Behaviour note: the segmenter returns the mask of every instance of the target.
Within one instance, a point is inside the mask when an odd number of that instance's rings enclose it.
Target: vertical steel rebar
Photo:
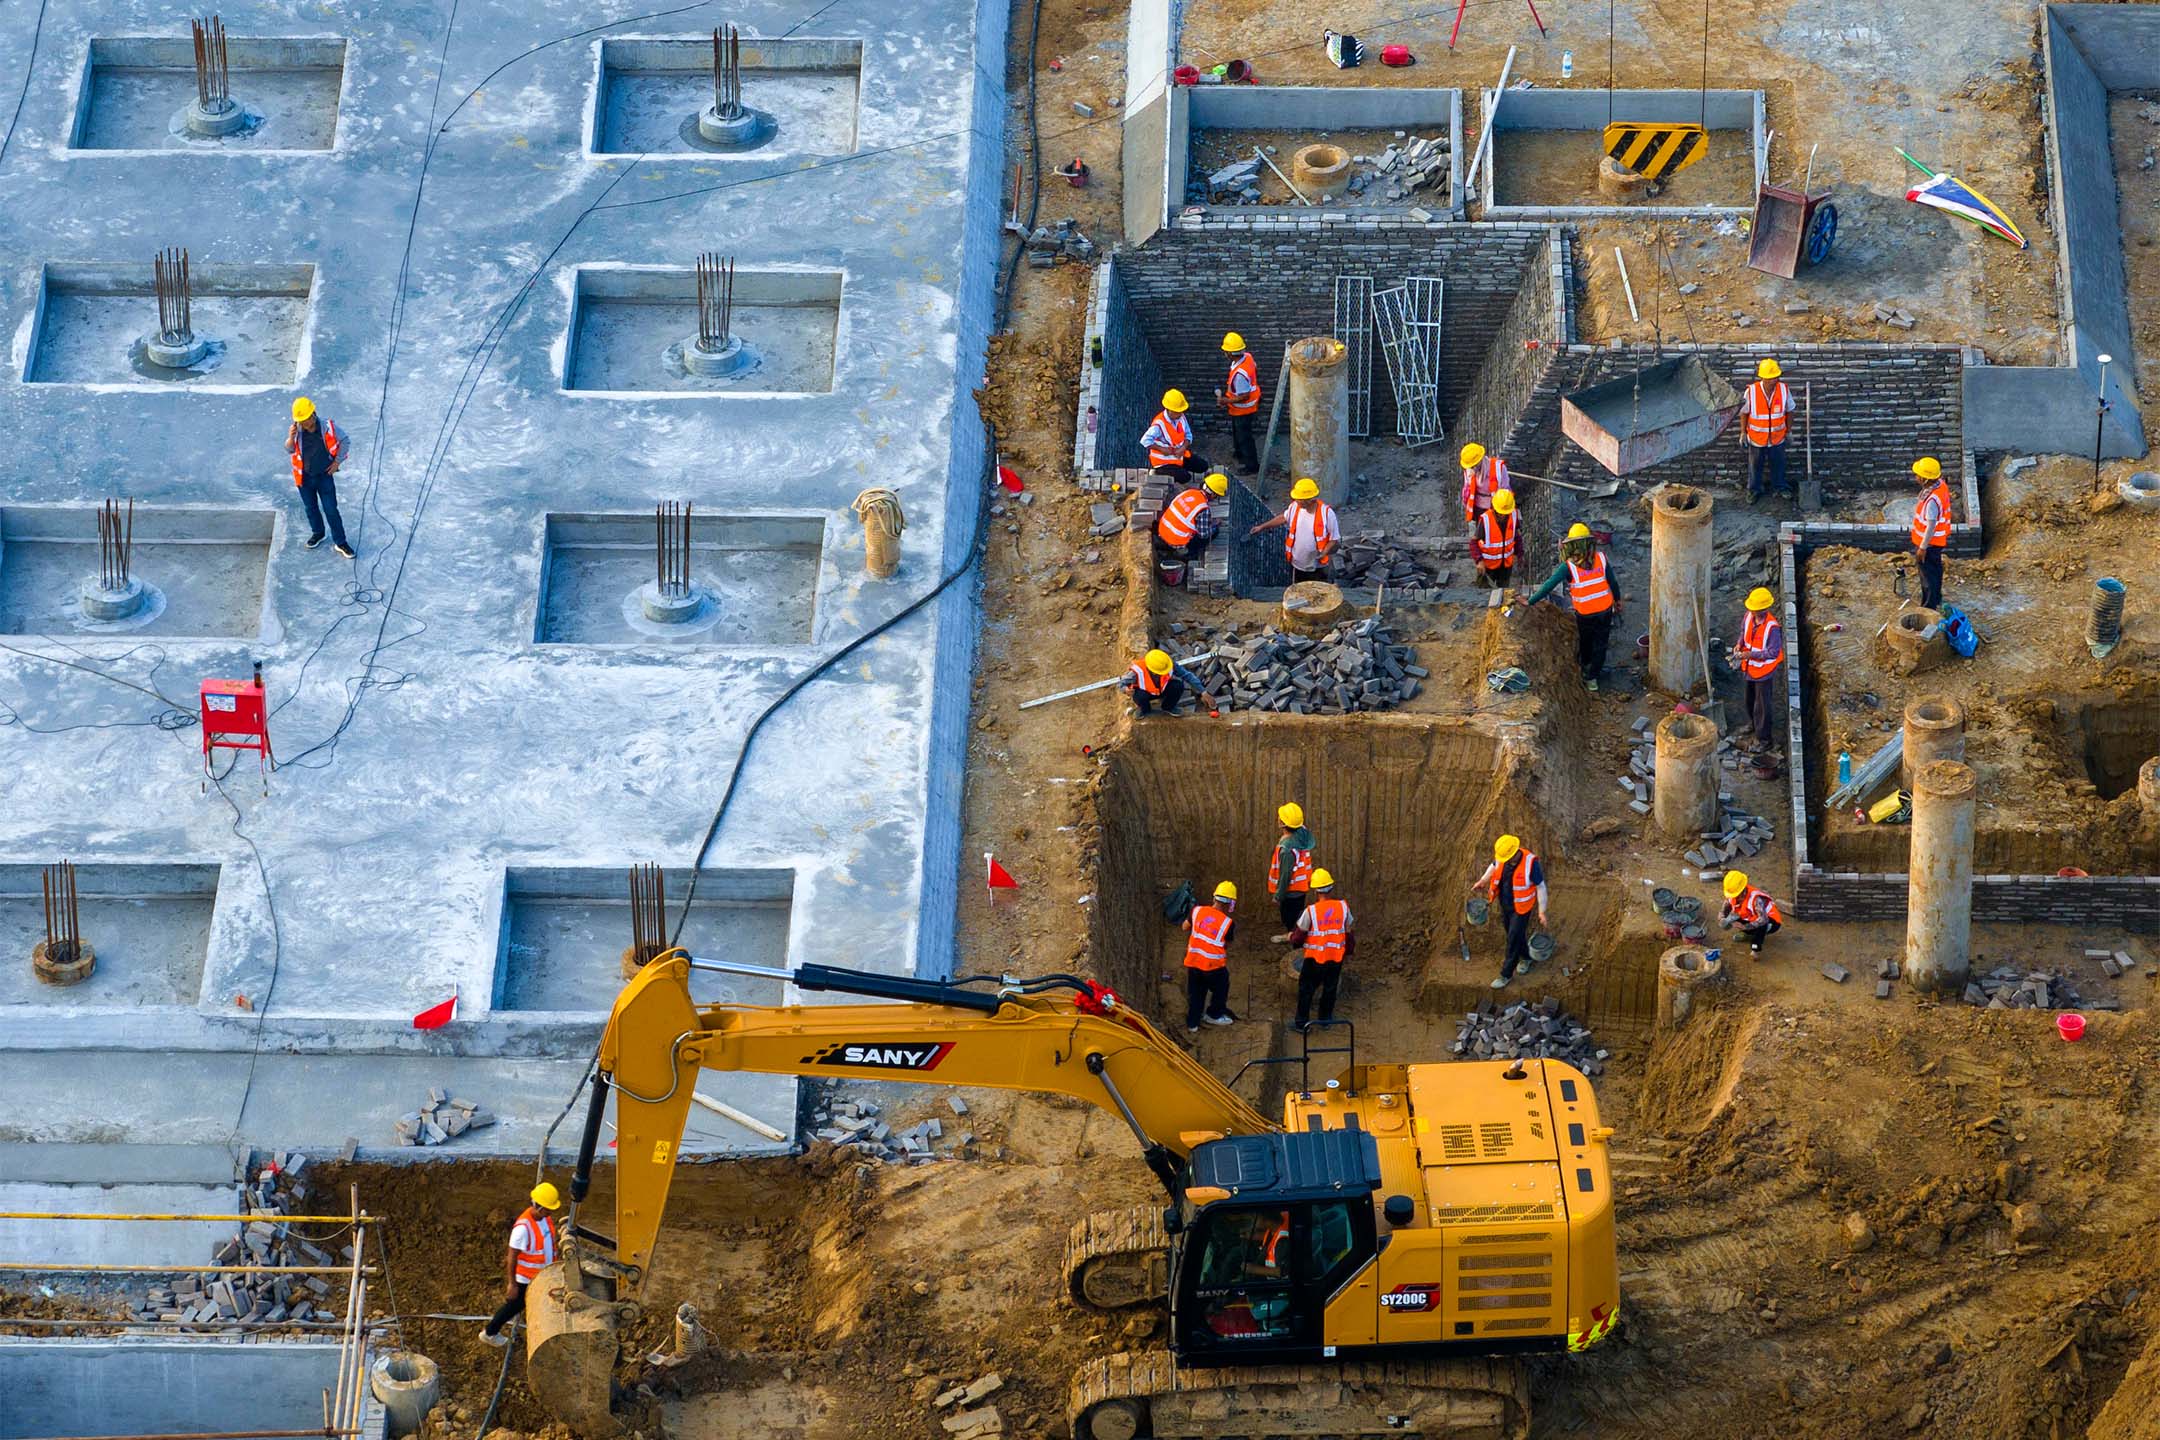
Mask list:
[[[657,864],[643,863],[632,867],[629,873],[629,889],[635,963],[641,966],[648,964],[667,948],[665,909],[666,901],[664,873]]]
[[[698,348],[708,352],[716,352],[726,349],[731,339],[732,307],[732,291],[736,264],[732,257],[724,258],[715,253],[701,253],[696,258],[695,266],[698,319]]]
[[[124,590],[129,583],[131,563],[133,500],[129,498],[124,513],[117,499],[108,498],[101,505],[98,521],[101,588],[110,591]]]
[[[184,248],[170,247],[156,253],[153,263],[154,288],[158,307],[160,338],[166,345],[183,346],[192,343],[194,336],[191,319],[191,287],[188,252]]]
[[[80,952],[80,933],[75,868],[71,862],[63,860],[42,871],[46,940],[45,952],[48,963],[71,964]]]
[[[739,29],[734,23],[729,23],[712,31],[713,61],[713,111],[720,119],[730,120],[738,118],[742,114],[741,50]]]
[[[691,589],[690,566],[692,507],[690,503],[669,501],[656,506],[656,582],[659,593],[672,599],[689,595]]]
[[[213,15],[207,20],[190,20],[193,34],[199,107],[206,113],[220,113],[230,105],[227,35],[220,16]]]

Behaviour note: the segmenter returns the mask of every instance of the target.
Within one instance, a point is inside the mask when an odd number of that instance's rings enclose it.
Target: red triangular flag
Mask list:
[[[455,987],[452,996],[447,1000],[425,1009],[412,1018],[412,1028],[423,1030],[442,1028],[456,1018],[458,996]]]
[[[984,857],[986,862],[988,887],[993,890],[1005,888],[1018,888],[1018,882],[994,857],[990,852],[985,852]]]
[[[1000,484],[1007,492],[1020,493],[1025,489],[1024,482],[1014,469],[1000,464],[997,468],[997,476]]]

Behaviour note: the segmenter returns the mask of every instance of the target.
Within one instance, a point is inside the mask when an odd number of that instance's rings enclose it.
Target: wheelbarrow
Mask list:
[[[1828,193],[1809,193],[1814,153],[1812,148],[1801,188],[1797,191],[1767,183],[1758,184],[1747,266],[1787,279],[1795,279],[1803,257],[1810,266],[1825,262],[1834,247],[1838,225],[1838,212]]]

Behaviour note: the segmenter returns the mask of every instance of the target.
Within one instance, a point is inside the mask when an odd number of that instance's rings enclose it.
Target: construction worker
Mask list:
[[[1774,745],[1775,719],[1781,708],[1775,702],[1773,679],[1784,658],[1783,629],[1773,613],[1774,595],[1766,587],[1756,587],[1745,598],[1746,613],[1738,642],[1732,647],[1731,658],[1746,679],[1747,709],[1757,744],[1766,748]]]
[[[1311,900],[1296,924],[1304,939],[1304,956],[1299,972],[1294,1029],[1301,1033],[1309,1028],[1308,1015],[1316,995],[1318,999],[1318,1019],[1323,1025],[1332,1020],[1344,962],[1352,946],[1354,917],[1346,903],[1331,894],[1334,882],[1331,873],[1323,868],[1314,870],[1311,877]]]
[[[1921,580],[1920,606],[1930,610],[1940,609],[1944,570],[1944,558],[1951,532],[1952,495],[1949,485],[1944,481],[1941,464],[1934,456],[1924,456],[1913,463],[1911,470],[1924,490],[1916,505],[1910,535]]]
[[[1739,927],[1749,940],[1751,958],[1760,960],[1762,946],[1768,935],[1782,928],[1782,912],[1768,894],[1752,884],[1745,872],[1729,869],[1723,877],[1722,890],[1725,898],[1720,915],[1720,925]]]
[[[1482,583],[1489,589],[1503,589],[1508,584],[1518,555],[1516,505],[1511,491],[1501,489],[1492,495],[1489,508],[1477,512],[1472,531],[1472,554]]]
[[[342,440],[334,424],[318,413],[310,397],[300,396],[291,404],[291,422],[286,443],[294,485],[299,489],[311,532],[303,547],[311,550],[323,544],[326,526],[336,552],[349,560],[356,554],[348,542],[337,503],[334,476],[342,462]]]
[[[1128,691],[1137,715],[1148,716],[1158,703],[1165,715],[1176,715],[1187,692],[1199,694],[1202,688],[1196,677],[1175,662],[1168,653],[1160,649],[1152,649],[1133,662],[1127,675],[1120,679],[1119,688]]]
[[[1537,855],[1524,848],[1519,837],[1505,833],[1494,842],[1494,860],[1472,886],[1472,895],[1481,890],[1503,916],[1506,929],[1506,946],[1500,975],[1491,982],[1491,989],[1506,988],[1519,966],[1527,970],[1533,962],[1529,950],[1529,917],[1534,909],[1541,928],[1547,924],[1548,893],[1544,871]]]
[[[1788,435],[1791,398],[1789,388],[1780,380],[1781,368],[1775,359],[1765,358],[1758,363],[1756,380],[1744,391],[1743,436],[1748,462],[1748,494],[1751,502],[1768,490],[1780,494],[1790,493],[1785,478],[1785,446]]]
[[[509,1345],[510,1337],[503,1332],[505,1326],[524,1311],[528,1289],[542,1269],[558,1257],[558,1236],[555,1215],[563,1203],[556,1185],[542,1180],[530,1192],[531,1205],[522,1212],[511,1229],[506,1259],[506,1296],[480,1333],[487,1344],[498,1347]]]
[[[1461,497],[1466,527],[1475,531],[1477,513],[1491,507],[1495,493],[1512,490],[1510,471],[1505,461],[1489,454],[1482,445],[1473,442],[1465,445],[1460,452],[1463,481]]]
[[[1598,691],[1613,621],[1622,607],[1622,599],[1607,556],[1597,548],[1588,526],[1580,521],[1571,526],[1563,542],[1561,562],[1526,601],[1533,606],[1566,581],[1567,600],[1576,617],[1578,661],[1586,690]]]
[[[1225,386],[1215,392],[1217,400],[1229,417],[1234,453],[1242,474],[1249,477],[1257,474],[1259,463],[1254,431],[1255,417],[1261,401],[1261,390],[1256,363],[1240,334],[1234,331],[1224,334],[1221,348],[1231,359]]]
[[[1292,570],[1294,583],[1324,579],[1333,547],[1340,539],[1339,519],[1333,508],[1320,500],[1317,482],[1307,477],[1296,480],[1291,492],[1292,504],[1279,515],[1252,527],[1247,535],[1256,535],[1277,527],[1286,528],[1285,551]]]
[[[1211,507],[1211,498],[1227,497],[1228,478],[1219,472],[1209,474],[1201,485],[1188,487],[1176,495],[1164,508],[1157,521],[1156,538],[1162,548],[1193,565],[1198,565],[1217,529]]]
[[[1268,892],[1278,899],[1278,908],[1284,931],[1274,937],[1276,943],[1292,943],[1300,938],[1297,923],[1304,911],[1313,872],[1314,837],[1305,824],[1301,806],[1295,800],[1280,804],[1277,811],[1280,833],[1271,856],[1268,875]]]
[[[1228,1010],[1229,979],[1227,969],[1227,947],[1233,937],[1237,889],[1233,882],[1225,880],[1215,887],[1212,904],[1193,908],[1184,924],[1189,936],[1184,960],[1187,986],[1186,1033],[1196,1035],[1203,1020],[1210,1025],[1228,1026],[1237,1018]]]
[[[1190,405],[1182,391],[1174,388],[1165,391],[1162,397],[1162,408],[1141,438],[1141,443],[1148,453],[1149,464],[1156,473],[1189,475],[1202,472],[1205,467],[1193,454],[1191,428],[1185,417]]]

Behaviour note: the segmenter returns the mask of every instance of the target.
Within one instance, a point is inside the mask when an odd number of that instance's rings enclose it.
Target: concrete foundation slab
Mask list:
[[[54,1264],[206,1265],[216,1246],[233,1234],[237,1224],[212,1222],[96,1221],[51,1222],[0,1220],[0,1258]],[[0,1212],[76,1215],[120,1214],[239,1214],[234,1184],[74,1184],[9,1180],[0,1182]]]
[[[622,37],[599,41],[590,147],[600,154],[642,156],[649,161],[746,159],[766,163],[779,158],[844,155],[855,150],[862,67],[862,43],[856,39],[742,37],[742,104],[771,116],[777,125],[771,138],[753,149],[732,153],[699,139],[694,117],[713,103],[710,35],[691,37]]]
[[[290,1430],[322,1425],[322,1393],[337,1386],[340,1351],[334,1341],[231,1344],[140,1339],[59,1341],[0,1336],[0,1440],[31,1440],[42,1435],[118,1436],[240,1430]]]
[[[306,371],[314,267],[309,265],[205,264],[193,266],[193,320],[196,334],[210,341],[206,358],[187,369],[170,369],[151,360],[143,351],[142,336],[155,329],[158,315],[149,266],[103,262],[46,265],[35,311],[17,336],[17,355],[25,383],[135,388],[183,386],[225,390],[235,387],[272,388],[296,384]]]
[[[700,609],[684,622],[664,623],[646,618],[638,603],[642,588],[654,579],[656,568],[654,525],[651,515],[548,515],[536,638],[542,644],[649,644],[747,646],[808,644],[814,631],[816,593],[825,534],[825,517],[801,515],[713,515],[692,511],[691,577]]]
[[[93,974],[75,985],[57,987],[40,982],[27,963],[30,947],[45,937],[40,865],[0,862],[0,1006],[194,1006],[199,996],[216,899],[218,865],[89,865],[76,867],[81,934],[98,958]]]
[[[100,621],[83,613],[80,583],[98,573],[97,512],[93,507],[8,507],[0,510],[0,634],[125,633],[145,637],[253,638],[263,631],[268,560],[276,532],[275,511],[178,507],[168,510],[134,512],[132,575],[152,589],[154,603],[122,621]]]
[[[178,116],[197,95],[191,38],[179,36],[94,37],[85,49],[69,149],[84,152],[177,151],[200,155],[316,152],[334,149],[345,70],[346,42],[342,37],[230,37],[227,45],[232,99],[247,113],[247,121],[231,135],[210,139],[184,132]]]
[[[751,353],[749,364],[723,375],[699,375],[686,367],[681,350],[698,331],[694,273],[689,267],[581,267],[575,274],[570,326],[564,345],[564,389],[622,395],[811,394],[832,391],[841,326],[842,276],[837,272],[741,269],[736,272],[731,332]]]

